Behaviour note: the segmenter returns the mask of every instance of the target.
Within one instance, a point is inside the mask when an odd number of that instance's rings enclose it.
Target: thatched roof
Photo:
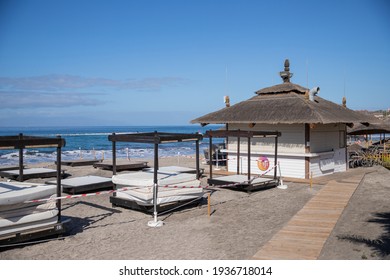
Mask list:
[[[269,94],[273,94],[288,93],[292,92],[304,94],[308,89],[296,84],[290,82],[286,82],[281,84],[275,85],[271,87],[264,88],[257,91],[255,93],[259,95]]]
[[[211,113],[190,121],[193,123],[210,123],[214,124],[235,123],[252,123],[275,124],[283,124],[312,123],[317,124],[366,122],[367,119],[359,113],[331,102],[319,97],[315,97],[314,102],[310,101],[302,94],[291,93],[272,95],[261,95],[253,97],[247,100]]]
[[[348,128],[347,133],[349,135],[356,135],[375,134],[386,133],[390,133],[390,125],[383,121],[379,121],[379,120],[375,123],[370,123],[366,125],[358,123],[351,128]]]
[[[284,83],[269,87],[256,91],[256,96],[236,104],[230,107],[226,107],[222,109],[205,115],[191,121],[191,123],[212,124],[239,123],[278,124],[301,124],[308,123],[319,124],[342,123],[353,124],[351,123],[369,122],[373,120],[370,116],[354,111],[342,106],[317,96],[314,97],[314,101],[310,101],[307,94],[308,89],[290,82],[287,78]],[[280,72],[285,76],[291,77],[292,75],[285,67],[285,72]]]

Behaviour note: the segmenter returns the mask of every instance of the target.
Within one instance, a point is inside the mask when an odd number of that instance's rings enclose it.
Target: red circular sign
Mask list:
[[[263,157],[259,157],[257,161],[258,168],[262,171],[264,171],[268,170],[269,166],[269,161],[267,157],[261,156]]]

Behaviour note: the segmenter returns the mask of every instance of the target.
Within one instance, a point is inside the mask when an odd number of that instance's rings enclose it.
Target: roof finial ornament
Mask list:
[[[289,70],[289,61],[287,58],[284,63],[284,71],[289,72],[290,68]]]
[[[283,80],[284,83],[289,83],[290,81],[290,79],[293,75],[293,73],[290,73],[289,62],[289,61],[287,58],[284,63],[284,71],[280,72],[280,75]]]

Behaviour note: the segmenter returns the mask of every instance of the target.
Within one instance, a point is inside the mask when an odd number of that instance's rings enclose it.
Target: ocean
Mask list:
[[[154,132],[152,131],[178,133],[194,133],[198,132],[202,134],[211,129],[215,130],[222,126],[210,125],[201,128],[199,125],[189,125],[187,126],[101,126],[79,127],[18,127],[0,128],[0,136],[18,135],[20,133],[31,136],[55,137],[59,135],[66,140],[66,145],[62,149],[62,160],[89,159],[112,159],[112,143],[108,139],[108,134],[117,133]],[[141,143],[117,143],[117,158],[134,158],[138,159],[142,158],[147,159],[153,158],[153,145]],[[170,143],[159,145],[159,156],[163,157],[174,156],[187,156],[195,154],[195,142],[184,142],[182,143]],[[47,162],[51,163],[56,160],[56,149],[52,148],[41,148],[37,149],[24,149],[24,163],[31,164]],[[19,161],[19,154],[18,150],[0,150],[0,165],[16,165]],[[206,137],[200,144],[200,154],[203,155],[204,148],[208,148],[208,140]]]

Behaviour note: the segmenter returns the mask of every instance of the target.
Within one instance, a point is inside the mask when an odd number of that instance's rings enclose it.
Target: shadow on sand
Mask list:
[[[367,222],[381,224],[384,230],[382,234],[379,238],[375,239],[369,239],[361,236],[355,235],[341,235],[337,237],[341,240],[346,240],[351,242],[360,244],[364,244],[372,248],[377,255],[383,259],[390,259],[390,212],[386,212],[382,213],[378,213],[374,214],[374,217]]]

